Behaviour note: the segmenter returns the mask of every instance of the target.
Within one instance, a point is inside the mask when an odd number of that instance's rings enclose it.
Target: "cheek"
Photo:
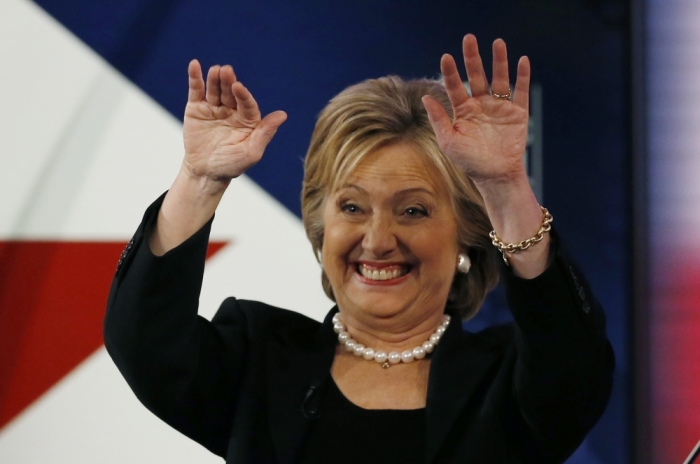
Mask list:
[[[456,268],[456,263],[458,251],[456,228],[449,225],[451,224],[444,224],[440,227],[431,228],[424,233],[419,235],[414,235],[410,247],[421,261],[425,264],[426,270],[435,276],[437,280],[447,280],[451,281]]]
[[[334,276],[344,273],[347,266],[348,258],[358,240],[358,235],[354,228],[345,223],[334,221],[332,218],[326,222],[324,233],[324,240],[322,248],[322,258],[325,271],[332,281]]]
[[[420,230],[415,230],[406,236],[411,245],[411,248],[422,254],[426,260],[436,261],[443,260],[449,255],[455,258],[458,252],[458,241],[456,227],[451,221],[437,221]]]

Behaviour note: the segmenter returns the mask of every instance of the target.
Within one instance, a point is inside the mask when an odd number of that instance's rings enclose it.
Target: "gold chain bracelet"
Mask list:
[[[540,228],[534,236],[518,243],[503,243],[494,230],[489,233],[492,243],[502,254],[504,261],[507,266],[510,266],[506,253],[514,253],[526,250],[543,239],[545,234],[551,230],[551,224],[553,221],[553,217],[545,207],[540,206],[543,214],[543,220]]]

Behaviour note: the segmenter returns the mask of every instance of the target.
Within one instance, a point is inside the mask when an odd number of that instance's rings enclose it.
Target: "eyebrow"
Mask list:
[[[413,187],[398,191],[393,197],[400,196],[412,193],[425,193],[435,197],[435,192],[425,188],[421,187]],[[356,184],[346,183],[341,186],[338,190],[345,189],[354,189],[359,191],[364,194],[369,194],[366,190]]]

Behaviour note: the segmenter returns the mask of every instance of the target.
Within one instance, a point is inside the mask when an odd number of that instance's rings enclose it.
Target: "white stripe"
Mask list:
[[[7,71],[0,76],[0,128],[0,238],[94,240],[128,240],[138,224],[146,206],[168,188],[178,170],[182,157],[181,124],[36,6],[27,0],[3,0],[0,4],[0,59]],[[17,464],[42,462],[61,463],[117,463],[136,462],[201,463],[222,461],[156,419],[138,403],[102,348],[0,432],[0,462]],[[234,180],[217,213],[212,238],[233,242],[208,263],[201,298],[202,315],[211,316],[225,296],[254,299],[297,310],[320,320],[330,306],[320,287],[320,269],[313,256],[299,220],[248,178]],[[183,101],[187,90],[183,79]]]

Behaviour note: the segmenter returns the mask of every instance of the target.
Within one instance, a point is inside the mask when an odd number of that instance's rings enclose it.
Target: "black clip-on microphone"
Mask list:
[[[313,385],[308,389],[304,399],[301,406],[301,411],[304,417],[310,420],[315,420],[320,417],[319,400],[318,395],[314,395],[319,386]]]
[[[324,374],[322,377],[315,379],[309,387],[301,404],[301,412],[306,419],[312,420],[316,420],[320,417],[321,413],[320,409],[322,397],[327,385],[328,379],[328,374]]]

